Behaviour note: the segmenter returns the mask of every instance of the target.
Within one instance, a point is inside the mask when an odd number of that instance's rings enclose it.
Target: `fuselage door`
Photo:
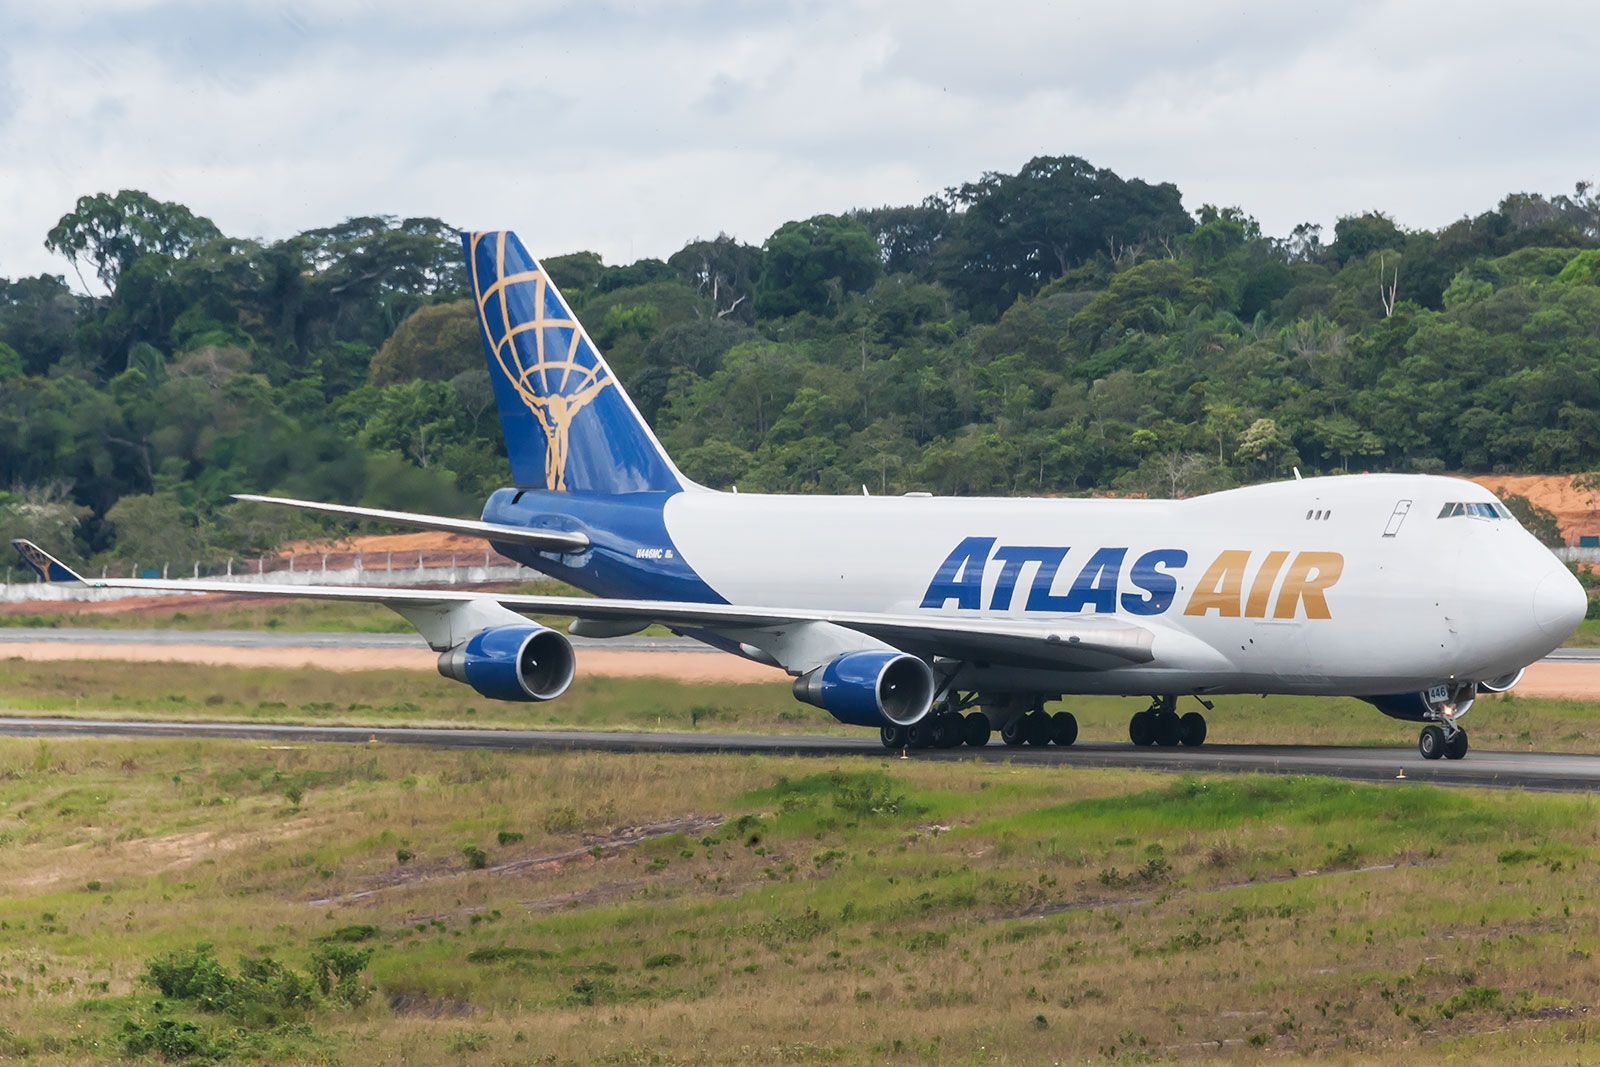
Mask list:
[[[1390,517],[1382,535],[1385,538],[1392,538],[1396,536],[1411,508],[1412,500],[1407,499],[1398,501],[1394,510]]]

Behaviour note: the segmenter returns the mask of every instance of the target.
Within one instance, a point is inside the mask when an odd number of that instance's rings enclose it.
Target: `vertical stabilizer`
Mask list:
[[[595,493],[676,492],[686,484],[552,282],[514,234],[507,230],[462,234],[487,361],[514,478],[517,487]]]

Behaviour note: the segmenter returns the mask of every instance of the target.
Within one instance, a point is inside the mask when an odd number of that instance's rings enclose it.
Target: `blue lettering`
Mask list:
[[[969,537],[962,540],[942,564],[929,587],[921,604],[923,608],[942,609],[950,599],[955,599],[959,609],[979,610],[981,606],[981,596],[984,571],[996,538]]]
[[[1176,577],[1159,569],[1163,567],[1177,569],[1187,564],[1187,552],[1179,549],[1149,551],[1137,559],[1130,572],[1130,582],[1135,586],[1146,591],[1147,595],[1141,596],[1130,592],[1122,595],[1121,603],[1124,610],[1135,615],[1155,615],[1166,611],[1172,603],[1177,589]]]
[[[1060,612],[1070,610],[1065,606],[1068,598],[1055,596],[1050,593],[1059,567],[1067,550],[1062,548],[1061,553],[1050,559],[1042,560],[1031,587],[1025,610],[1031,612],[1037,611]]]
[[[1006,611],[1010,609],[1016,584],[1024,562],[1039,562],[1042,568],[1048,564],[1052,576],[1069,549],[1063,547],[1003,546],[995,553],[993,558],[1004,562],[991,599],[990,610]]]
[[[1118,579],[1123,560],[1127,552],[1127,548],[1102,548],[1097,550],[1082,570],[1064,599],[1066,612],[1081,612],[1092,603],[1095,613],[1114,613],[1116,609]]]

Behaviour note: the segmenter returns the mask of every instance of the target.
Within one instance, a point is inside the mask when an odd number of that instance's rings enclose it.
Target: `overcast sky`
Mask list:
[[[1600,13],[1591,0],[1336,0],[1325,4],[1199,0],[986,0],[840,0],[629,3],[489,0],[419,3],[337,0],[273,3],[0,0],[0,277],[71,270],[41,247],[46,232],[80,195],[136,187],[210,217],[228,234],[273,239],[361,214],[432,215],[464,228],[514,227],[540,256],[592,248],[612,263],[672,253],[688,240],[724,231],[756,244],[786,220],[861,206],[908,203],[991,170],[1013,172],[1035,154],[1076,154],[1125,176],[1177,183],[1190,210],[1208,202],[1242,205],[1272,234],[1376,207],[1410,227],[1432,227],[1490,208],[1508,191],[1570,193],[1575,179],[1600,177],[1600,107],[1596,106]]]

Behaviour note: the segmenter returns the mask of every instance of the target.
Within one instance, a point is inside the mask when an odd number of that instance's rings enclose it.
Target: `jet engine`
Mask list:
[[[498,700],[520,702],[538,702],[554,699],[566,691],[575,676],[575,656],[570,644],[564,635],[543,626],[504,625],[485,629],[439,656],[438,669],[441,675],[466,684],[485,697]]]
[[[890,650],[863,650],[842,654],[825,665],[799,676],[792,687],[796,699],[825,709],[844,724],[873,727],[888,725],[909,726],[921,720],[930,710],[935,694],[935,679],[929,666],[918,657]]]
[[[1515,672],[1492,679],[1477,682],[1478,689],[1485,692],[1498,694],[1508,691],[1518,683],[1524,674],[1522,669]]]

